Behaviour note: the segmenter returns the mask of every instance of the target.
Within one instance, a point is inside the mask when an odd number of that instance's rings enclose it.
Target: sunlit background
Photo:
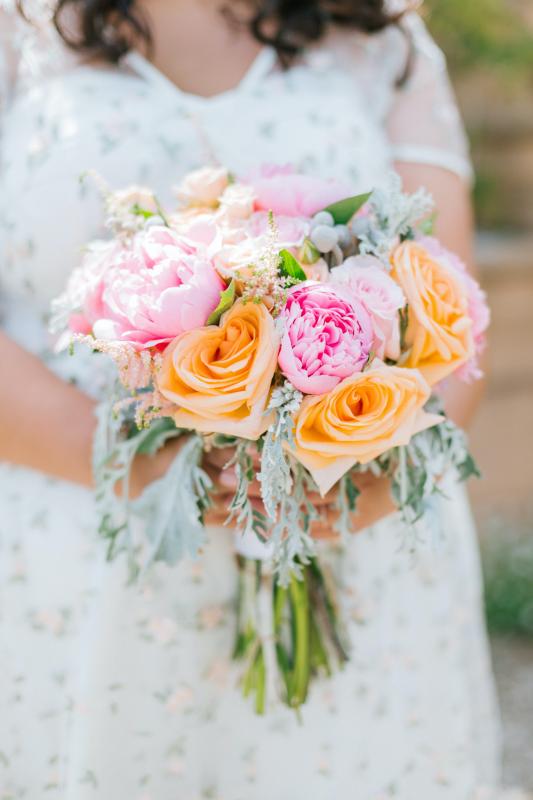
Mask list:
[[[434,36],[447,54],[452,77],[469,132],[477,175],[475,194],[478,223],[478,258],[482,281],[488,293],[493,313],[487,397],[471,433],[473,449],[484,476],[470,487],[481,540],[486,582],[486,603],[505,726],[507,782],[533,788],[533,28],[533,2],[529,0],[425,0],[426,18]]]

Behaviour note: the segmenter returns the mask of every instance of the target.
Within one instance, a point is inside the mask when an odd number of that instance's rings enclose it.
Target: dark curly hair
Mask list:
[[[256,39],[275,48],[282,64],[286,65],[309,43],[321,39],[330,24],[354,28],[370,33],[379,31],[392,24],[398,24],[401,15],[387,12],[386,0],[250,0],[250,13],[244,21]],[[149,47],[151,42],[150,29],[147,21],[135,6],[134,0],[57,0],[54,15],[54,23],[63,40],[72,48],[91,52],[108,60],[115,62],[137,42],[142,41]],[[70,10],[75,10],[77,22],[75,33],[64,21]],[[226,16],[237,21],[229,2],[224,10]]]

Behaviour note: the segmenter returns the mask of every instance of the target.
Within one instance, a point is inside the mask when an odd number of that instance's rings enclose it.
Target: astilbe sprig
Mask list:
[[[250,264],[245,273],[237,271],[237,277],[243,282],[242,299],[246,302],[265,302],[270,309],[273,316],[277,316],[285,304],[288,290],[293,284],[291,277],[280,274],[279,235],[274,216],[270,211],[268,218],[268,231],[266,244],[264,249],[259,256],[256,264]]]

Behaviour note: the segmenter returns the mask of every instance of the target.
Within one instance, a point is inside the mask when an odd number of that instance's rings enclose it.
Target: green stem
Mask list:
[[[329,635],[338,657],[341,663],[346,663],[349,659],[349,654],[339,634],[337,616],[337,611],[335,603],[330,593],[327,582],[316,558],[311,559],[308,567],[309,573],[312,579],[312,587],[311,592],[315,599],[315,604],[323,609],[324,613],[324,621],[327,626]]]
[[[318,671],[322,670],[328,677],[333,673],[330,665],[327,652],[323,642],[318,621],[311,607],[310,620],[310,656],[311,670]]]
[[[309,604],[308,587],[306,579],[306,572],[304,570],[302,580],[298,580],[295,576],[291,576],[289,587],[294,623],[294,660],[292,705],[298,707],[305,701],[308,689],[310,672],[309,631]]]
[[[260,647],[257,654],[255,664],[255,685],[256,691],[255,708],[257,714],[262,715],[265,713],[266,685],[266,675],[265,664],[262,647]]]

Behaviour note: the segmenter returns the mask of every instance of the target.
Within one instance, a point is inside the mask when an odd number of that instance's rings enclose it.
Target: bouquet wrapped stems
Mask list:
[[[235,660],[244,662],[242,689],[245,697],[253,695],[257,714],[263,714],[269,706],[278,699],[296,711],[306,702],[312,677],[320,675],[329,676],[349,658],[343,640],[337,607],[325,572],[315,556],[300,566],[300,575],[292,574],[286,587],[276,581],[269,563],[238,555],[237,562],[239,577],[237,605],[237,632],[233,655]]]

